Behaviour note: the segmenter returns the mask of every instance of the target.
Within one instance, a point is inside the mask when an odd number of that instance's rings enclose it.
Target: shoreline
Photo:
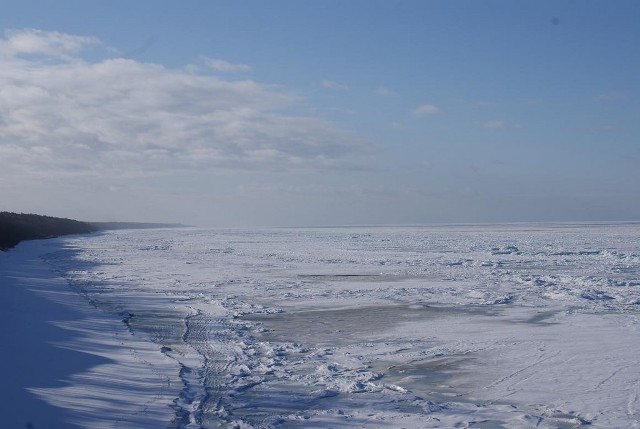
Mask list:
[[[89,222],[43,215],[18,213],[0,211],[0,251],[6,251],[13,248],[23,241],[37,240],[55,238],[72,235],[87,234],[112,230],[133,229],[183,228],[189,225],[174,223],[124,222]]]
[[[136,337],[130,333],[121,319],[92,307],[87,300],[72,290],[66,280],[58,275],[40,256],[60,248],[62,239],[28,241],[7,252],[0,253],[0,281],[3,300],[3,310],[0,314],[0,339],[4,347],[0,376],[3,381],[2,386],[3,425],[7,427],[41,429],[69,429],[99,427],[119,421],[122,427],[139,428],[163,427],[172,420],[174,412],[172,405],[181,388],[176,361],[165,355],[155,344]]]
[[[100,361],[93,362],[88,356],[81,364],[77,352],[56,347],[54,343],[67,340],[64,330],[53,325],[51,321],[80,317],[80,313],[71,306],[53,302],[45,296],[59,291],[61,298],[66,282],[47,273],[46,265],[37,258],[42,248],[41,243],[33,242],[28,246],[21,245],[8,252],[0,254],[0,282],[2,286],[3,310],[0,314],[0,340],[4,347],[0,376],[3,381],[2,388],[3,406],[8,412],[3,413],[4,424],[8,427],[22,428],[26,427],[75,428],[81,427],[70,422],[71,416],[69,412],[44,402],[27,389],[34,387],[59,387],[63,385],[58,381],[69,377],[74,372],[62,362],[74,361],[78,369],[85,369]]]

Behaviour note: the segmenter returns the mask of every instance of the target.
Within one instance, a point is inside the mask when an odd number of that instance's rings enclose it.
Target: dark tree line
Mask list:
[[[5,250],[15,246],[21,241],[25,240],[51,238],[69,234],[83,234],[98,231],[98,227],[89,223],[64,218],[60,218],[31,214],[20,214],[8,212],[0,212],[0,250]]]

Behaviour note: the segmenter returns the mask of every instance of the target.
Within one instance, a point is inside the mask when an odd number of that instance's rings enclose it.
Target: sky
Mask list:
[[[620,0],[462,1],[297,0],[247,1],[22,1],[3,0],[0,18],[0,210],[35,213],[86,220],[176,222],[213,227],[379,225],[553,221],[640,221],[640,13],[640,2]]]

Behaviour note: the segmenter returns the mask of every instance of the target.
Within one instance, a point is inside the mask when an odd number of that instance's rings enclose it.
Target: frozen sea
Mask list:
[[[522,224],[510,225],[223,230],[215,229],[172,229],[116,231],[61,239],[42,257],[84,301],[88,310],[116,321],[124,330],[117,338],[124,353],[107,355],[114,339],[101,341],[88,325],[76,328],[83,340],[66,346],[109,357],[107,363],[69,374],[61,385],[30,389],[50,406],[65,408],[79,427],[265,428],[332,427],[428,428],[433,427],[513,428],[640,427],[640,224]],[[127,417],[124,410],[138,410],[136,422]]]

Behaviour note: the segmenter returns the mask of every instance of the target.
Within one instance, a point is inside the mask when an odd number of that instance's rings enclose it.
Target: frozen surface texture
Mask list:
[[[60,248],[57,239],[24,243],[0,256],[0,338],[3,348],[0,358],[0,406],[3,428],[62,429],[91,428],[139,428],[166,427],[175,414],[170,406],[180,390],[179,367],[176,361],[158,352],[158,345],[140,336],[132,335],[119,318],[92,306],[83,298],[69,288],[68,284],[40,259],[41,255]]]
[[[165,426],[180,428],[249,427],[486,427],[640,427],[640,323],[640,225],[530,225],[455,226],[451,227],[218,230],[182,229],[108,232],[97,236],[62,238],[63,248],[46,254],[45,259],[92,306],[91,311],[117,319],[131,334],[131,353],[146,353],[149,368],[171,387],[176,396],[164,402],[170,414]],[[62,407],[74,401],[76,393],[89,391],[112,371],[103,365],[104,371],[70,375],[70,385],[32,389],[51,405]],[[105,400],[92,406],[98,413],[108,413],[117,391],[98,387]],[[70,326],[87,334],[86,345],[101,341],[107,330]],[[145,388],[134,379],[117,387],[124,392]],[[124,356],[108,356],[115,365],[128,365]],[[126,405],[129,396],[122,394],[117,399]]]

